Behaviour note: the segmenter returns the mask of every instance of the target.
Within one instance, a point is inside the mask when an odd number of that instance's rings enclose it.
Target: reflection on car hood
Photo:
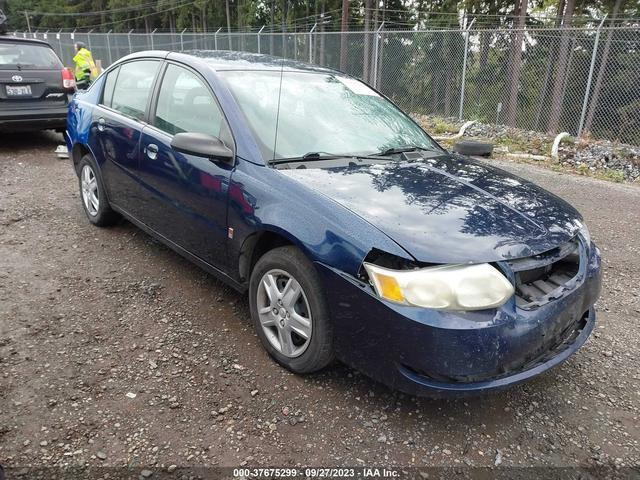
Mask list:
[[[561,199],[533,184],[503,171],[459,156],[443,155],[435,157],[354,167],[293,169],[280,172],[323,194],[367,220],[395,241],[419,261],[439,263],[462,262],[490,262],[533,255],[553,248],[567,241],[577,233],[580,216],[577,211]]]

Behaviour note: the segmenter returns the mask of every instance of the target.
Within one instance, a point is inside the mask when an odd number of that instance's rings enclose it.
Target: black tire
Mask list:
[[[320,370],[330,364],[334,360],[333,339],[333,330],[328,308],[320,279],[314,266],[300,250],[292,246],[284,246],[269,251],[260,258],[253,269],[251,274],[249,291],[251,316],[257,334],[268,353],[281,365],[295,373],[310,373]],[[309,306],[311,321],[311,333],[308,345],[302,354],[294,358],[283,355],[269,341],[262,327],[258,311],[258,289],[263,276],[272,270],[281,270],[292,276],[301,286]]]
[[[105,189],[100,175],[100,171],[91,155],[88,154],[82,157],[78,165],[78,175],[80,195],[80,199],[87,218],[93,224],[100,227],[105,227],[113,225],[119,221],[120,215],[111,209],[105,193]],[[97,211],[90,211],[85,203],[83,195],[83,173],[86,166],[90,168],[96,180],[98,205]]]
[[[493,149],[493,144],[485,142],[474,141],[470,140],[455,142],[453,149],[454,151],[463,155],[474,156],[491,156]]]

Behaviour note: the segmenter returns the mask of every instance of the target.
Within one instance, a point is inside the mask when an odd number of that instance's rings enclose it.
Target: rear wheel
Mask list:
[[[252,271],[250,283],[250,303],[252,319],[257,333],[264,347],[277,362],[295,373],[310,373],[321,369],[333,361],[333,331],[320,280],[313,264],[295,247],[288,246],[277,248],[266,253],[257,263]]]
[[[79,176],[79,183],[81,198],[84,210],[90,222],[97,226],[102,227],[112,225],[118,221],[119,215],[111,209],[106,197],[103,184],[99,175],[99,171],[93,158],[89,155],[85,155],[80,161],[78,166]]]

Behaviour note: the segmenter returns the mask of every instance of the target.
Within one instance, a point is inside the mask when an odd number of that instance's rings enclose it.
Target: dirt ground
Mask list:
[[[63,139],[51,133],[0,136],[0,463],[10,467],[89,465],[143,467],[156,474],[172,466],[360,466],[367,465],[420,466],[591,466],[603,464],[640,469],[640,274],[640,188],[548,171],[529,165],[499,162],[501,166],[535,182],[570,201],[582,212],[604,257],[605,273],[597,328],[585,347],[559,368],[515,389],[478,398],[435,400],[415,398],[395,392],[340,364],[310,377],[290,374],[270,360],[251,329],[247,301],[127,222],[109,230],[90,226],[82,210],[75,175],[68,160],[58,160],[52,151]]]

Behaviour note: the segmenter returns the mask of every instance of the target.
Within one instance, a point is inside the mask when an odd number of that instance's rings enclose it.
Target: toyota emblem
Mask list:
[[[18,75],[15,75],[11,77],[14,82],[22,82],[23,78],[22,76]]]

